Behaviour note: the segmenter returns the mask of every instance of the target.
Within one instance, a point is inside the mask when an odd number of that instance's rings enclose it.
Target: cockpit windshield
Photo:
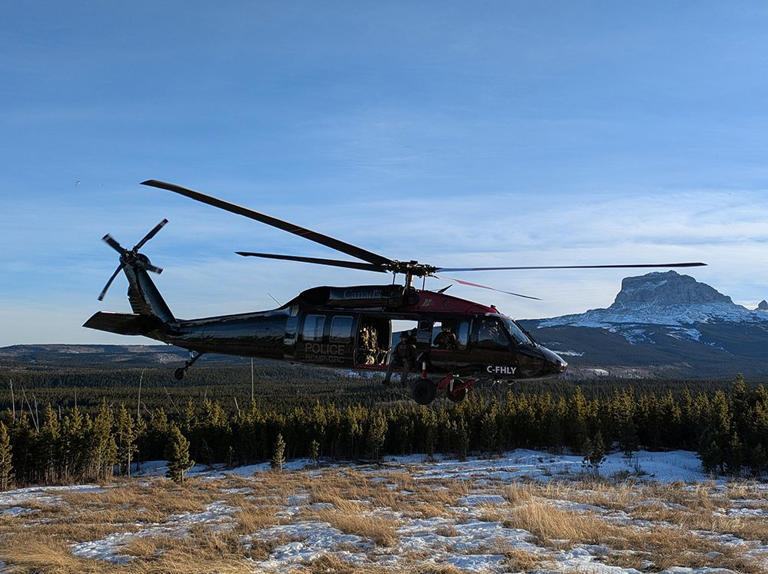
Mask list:
[[[509,334],[512,338],[517,344],[534,344],[531,340],[519,326],[511,319],[507,317],[503,317],[502,319],[505,326]]]

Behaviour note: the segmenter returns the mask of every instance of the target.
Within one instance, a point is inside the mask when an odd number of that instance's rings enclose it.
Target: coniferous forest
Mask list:
[[[199,368],[183,383],[171,382],[167,369],[38,371],[0,370],[0,488],[38,483],[52,484],[107,480],[117,473],[126,475],[142,461],[166,459],[175,479],[183,480],[183,473],[193,462],[234,466],[297,457],[376,460],[384,455],[443,453],[463,457],[472,454],[490,455],[520,447],[589,455],[595,448],[620,451],[684,449],[698,451],[704,469],[717,474],[759,474],[768,471],[768,391],[760,381],[746,382],[740,375],[729,381],[637,381],[603,380],[574,383],[561,380],[482,386],[458,404],[441,398],[428,407],[413,403],[404,389],[384,387],[378,379],[359,378],[335,372],[300,367],[259,365],[252,372],[246,367]]]

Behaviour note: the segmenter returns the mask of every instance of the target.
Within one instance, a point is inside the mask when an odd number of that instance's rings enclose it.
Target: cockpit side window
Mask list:
[[[500,320],[496,318],[492,318],[486,317],[478,321],[476,332],[476,344],[477,348],[489,350],[507,350],[510,346],[510,339]]]
[[[504,317],[504,322],[509,334],[512,336],[513,340],[519,344],[532,344],[531,340],[519,326],[512,319]]]
[[[467,320],[463,320],[458,323],[457,335],[458,349],[462,350],[466,349],[468,343],[470,322]]]

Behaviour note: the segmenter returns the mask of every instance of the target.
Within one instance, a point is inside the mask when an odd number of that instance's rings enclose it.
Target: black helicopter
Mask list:
[[[102,239],[120,254],[119,264],[97,299],[102,300],[117,275],[123,270],[129,282],[128,295],[133,314],[96,312],[83,326],[122,335],[141,335],[190,350],[190,359],[173,373],[178,380],[205,352],[264,358],[365,371],[386,371],[393,349],[393,320],[415,321],[417,326],[410,342],[416,347],[421,375],[412,387],[413,398],[421,404],[429,404],[441,390],[453,401],[461,401],[478,379],[502,380],[545,377],[564,373],[568,364],[554,352],[537,343],[517,322],[488,306],[444,294],[445,289],[435,292],[413,287],[413,278],[435,277],[437,273],[500,270],[664,267],[692,267],[706,264],[694,263],[446,268],[409,261],[397,261],[305,228],[205,194],[162,181],[148,180],[142,184],[171,191],[308,239],[357,259],[353,261],[239,251],[238,255],[301,262],[393,274],[393,284],[310,288],[277,309],[188,320],[175,318],[147,272],[162,273],[162,269],[153,265],[140,250],[168,221],[164,218],[131,249],[126,249],[107,233]],[[451,345],[441,345],[432,334],[442,328],[452,333]],[[462,280],[451,279],[462,284],[490,288]],[[398,273],[404,276],[403,285],[395,283]],[[532,298],[525,295],[503,291],[511,295]]]

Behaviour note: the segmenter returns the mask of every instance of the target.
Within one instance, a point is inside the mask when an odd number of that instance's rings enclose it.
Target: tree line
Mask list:
[[[378,459],[383,455],[446,453],[463,458],[472,453],[494,454],[519,447],[589,454],[597,443],[630,454],[636,450],[688,449],[698,451],[705,470],[717,473],[764,473],[768,468],[768,390],[762,385],[748,387],[740,376],[726,389],[693,393],[687,388],[659,393],[627,386],[587,396],[579,386],[561,393],[541,392],[472,393],[462,404],[439,401],[426,408],[404,400],[335,403],[331,400],[278,404],[261,399],[226,410],[219,399],[188,399],[169,412],[162,406],[138,410],[108,403],[106,398],[87,412],[77,406],[65,409],[46,404],[43,409],[15,408],[0,412],[0,486],[68,483],[109,480],[115,473],[128,475],[138,462],[160,459],[171,460],[182,473],[192,460],[205,464],[223,463],[231,467],[273,459],[279,436],[285,458]]]

